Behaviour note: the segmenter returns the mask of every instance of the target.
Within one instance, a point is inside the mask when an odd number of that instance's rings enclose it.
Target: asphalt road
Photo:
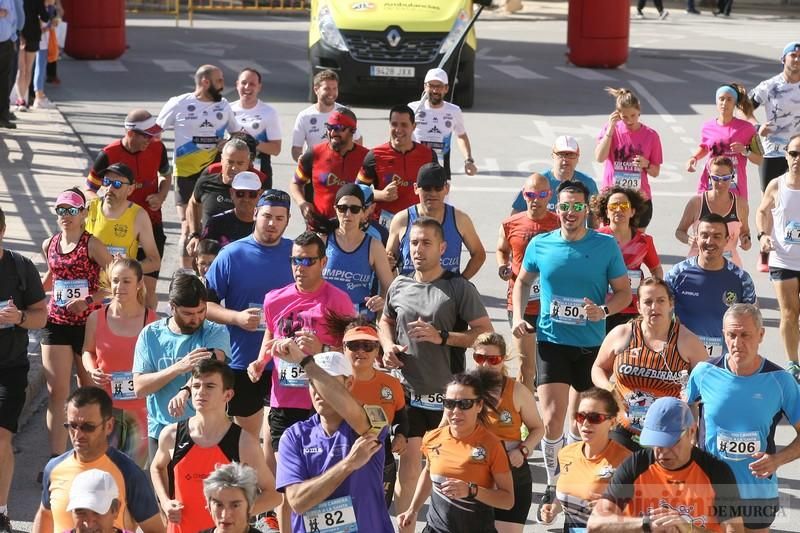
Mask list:
[[[665,22],[652,19],[631,21],[631,54],[625,68],[610,71],[577,69],[565,64],[566,19],[563,5],[529,2],[521,15],[508,18],[489,14],[477,24],[480,42],[475,107],[464,116],[480,172],[479,176],[454,175],[451,201],[472,216],[488,254],[485,266],[475,280],[497,329],[507,334],[504,283],[497,278],[494,257],[497,230],[525,176],[550,164],[550,147],[557,134],[575,135],[585,151],[578,168],[597,177],[602,167],[590,160],[595,138],[614,105],[602,89],[607,86],[631,87],[642,100],[643,122],[660,132],[666,159],[659,178],[652,180],[655,216],[649,228],[666,269],[684,257],[687,249],[672,236],[686,201],[694,193],[697,175],[686,175],[681,169],[697,144],[701,123],[714,115],[714,92],[721,83],[738,80],[748,87],[781,71],[778,57],[783,44],[797,38],[798,20],[787,17],[787,13],[738,15],[726,20],[706,16],[694,17],[675,11]],[[232,81],[244,65],[256,66],[264,75],[262,99],[274,105],[280,114],[284,137],[283,153],[273,160],[276,187],[286,187],[295,168],[289,155],[291,127],[298,111],[307,105],[306,21],[298,18],[253,17],[198,18],[194,28],[175,27],[173,19],[139,16],[128,19],[128,52],[118,61],[98,62],[64,59],[59,65],[62,87],[48,89],[90,155],[121,134],[123,116],[133,107],[146,107],[155,114],[170,96],[193,90],[192,73],[200,63],[214,63],[223,67],[231,101],[236,99]],[[46,458],[44,420],[41,411],[17,437],[18,463],[10,504],[17,529],[28,531],[41,491],[33,481]],[[755,252],[743,252],[745,266],[753,276],[768,328],[762,353],[782,365],[786,360],[777,331],[777,304],[766,274],[755,273]],[[774,531],[800,531],[800,465],[792,464],[779,470],[785,512],[776,523]],[[357,101],[354,105],[367,146],[379,144],[389,138],[385,107]],[[170,202],[165,206],[169,243],[175,245],[177,222]],[[751,211],[760,200],[756,168],[749,166]],[[794,431],[782,425],[777,434],[778,443],[785,446],[794,436]],[[542,493],[544,477],[543,468],[535,467],[533,492]],[[286,235],[295,236],[301,229],[297,212]],[[162,271],[170,272],[176,264],[173,248]],[[545,530],[529,523],[525,531]],[[460,168],[460,157],[455,155],[454,168]],[[532,463],[541,464],[537,451]]]

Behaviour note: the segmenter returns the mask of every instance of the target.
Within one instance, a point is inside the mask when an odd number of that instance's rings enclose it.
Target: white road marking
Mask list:
[[[236,73],[237,75],[246,68],[251,68],[257,70],[262,76],[271,73],[268,69],[253,61],[244,59],[228,59],[220,61],[223,66]]]
[[[593,81],[615,81],[615,78],[607,75],[595,69],[580,68],[574,67],[554,67],[558,70],[579,78],[581,79]]]
[[[685,128],[676,125],[671,127],[672,131],[676,133],[682,134],[686,132]]]
[[[500,65],[492,64],[491,67],[503,73],[516,79],[548,79],[548,77],[537,73],[519,65]]]
[[[702,78],[721,83],[729,83],[735,79],[741,81],[741,77],[714,70],[683,70],[687,73]]]
[[[123,72],[128,71],[127,67],[119,60],[107,61],[93,60],[87,61],[87,62],[90,69],[96,72]]]
[[[636,91],[642,97],[657,111],[664,122],[672,124],[676,123],[676,120],[658,100],[640,83],[634,80],[629,80],[631,85]]]
[[[689,144],[695,144],[696,141],[691,137],[686,136],[682,136],[684,137],[681,137],[681,141],[682,141]]]
[[[153,59],[154,63],[163,70],[167,72],[196,72],[197,67],[185,60],[179,59]]]
[[[625,68],[624,70],[632,74],[656,83],[686,83],[686,80],[681,79],[658,72],[645,69]]]

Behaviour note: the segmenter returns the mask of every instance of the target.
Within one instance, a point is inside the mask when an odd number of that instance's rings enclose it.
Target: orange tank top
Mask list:
[[[520,441],[522,421],[520,413],[514,406],[513,398],[514,394],[515,382],[504,376],[500,399],[497,408],[497,412],[490,410],[489,411],[487,428],[495,435],[504,441]]]
[[[351,393],[356,400],[363,405],[380,405],[383,409],[390,425],[394,422],[395,414],[405,407],[405,399],[402,386],[397,378],[383,372],[376,370],[375,375],[371,380],[363,381],[355,379]]]
[[[679,398],[682,388],[688,380],[689,363],[680,356],[678,349],[678,339],[681,325],[677,316],[673,319],[664,348],[659,352],[652,349],[646,344],[642,330],[640,317],[632,322],[632,333],[628,346],[615,360],[613,370],[615,381],[615,391],[622,397],[626,412],[620,414],[619,420],[623,427],[635,434],[640,433],[645,414],[650,405],[658,398],[668,396]]]

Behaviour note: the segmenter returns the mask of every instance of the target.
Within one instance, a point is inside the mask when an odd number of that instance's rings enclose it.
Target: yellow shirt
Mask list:
[[[98,198],[90,201],[87,208],[86,230],[106,245],[111,254],[118,254],[132,259],[136,258],[139,245],[138,238],[135,228],[135,220],[142,207],[130,201],[128,208],[123,212],[122,216],[116,219],[107,218],[102,212],[102,200]]]

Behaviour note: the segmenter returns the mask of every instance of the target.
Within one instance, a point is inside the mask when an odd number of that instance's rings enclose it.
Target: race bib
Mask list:
[[[629,270],[627,271],[630,282],[631,289],[634,291],[638,290],[642,280],[642,271],[637,269],[635,270]]]
[[[10,300],[3,300],[5,301],[0,301],[0,311],[8,307],[9,301]],[[0,324],[0,329],[14,328],[13,327],[15,326],[12,324]]]
[[[784,239],[786,243],[795,244],[800,244],[800,222],[791,221],[786,224],[784,231]]]
[[[109,252],[112,256],[117,255],[119,255],[124,258],[128,256],[126,254],[128,250],[124,247],[118,246],[114,246],[108,245],[107,248]]]
[[[278,358],[278,367],[279,377],[278,381],[281,386],[295,388],[308,387],[308,378],[304,371],[300,365],[287,362]]]
[[[550,310],[550,317],[553,322],[569,325],[585,325],[587,318],[586,312],[584,308],[584,303],[582,298],[573,298],[554,295],[551,301]]]
[[[130,372],[112,372],[111,384],[112,400],[131,400],[136,398],[134,391],[133,374]]]
[[[418,394],[411,389],[409,389],[410,405],[421,409],[435,411],[443,411],[443,402],[444,394],[440,392],[439,393],[423,394]]]
[[[642,173],[638,166],[632,162],[620,161],[615,161],[614,166],[614,185],[626,188],[637,190],[641,188]]]
[[[247,308],[255,308],[259,310],[259,323],[258,327],[255,331],[265,331],[266,329],[265,317],[264,316],[262,304],[256,303],[249,303]]]
[[[56,305],[60,307],[66,306],[70,300],[85,299],[89,294],[89,285],[88,280],[84,279],[67,280],[61,279],[56,279],[54,283],[53,294],[53,298]]]
[[[707,351],[709,358],[714,358],[718,357],[722,355],[723,343],[723,339],[719,337],[697,336],[704,345]]]
[[[388,229],[389,229],[392,220],[395,215],[385,210],[381,210],[379,217],[379,224]]]
[[[716,445],[720,455],[722,458],[734,461],[739,461],[752,458],[750,456],[761,451],[761,439],[758,431],[740,432],[731,432],[718,427]]]
[[[325,533],[350,533],[358,531],[352,500],[350,496],[345,496],[325,501],[312,508],[302,515],[306,532]]]
[[[540,301],[540,293],[541,289],[540,284],[539,275],[537,274],[531,286],[529,296],[529,301]]]

